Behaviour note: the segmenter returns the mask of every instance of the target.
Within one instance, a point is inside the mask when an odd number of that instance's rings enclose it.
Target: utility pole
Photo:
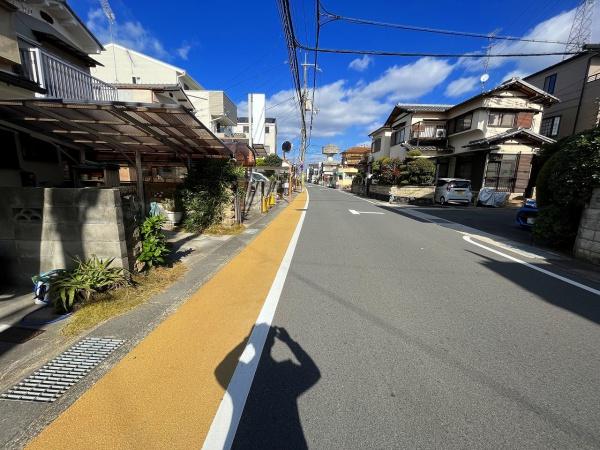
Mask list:
[[[303,68],[303,86],[301,102],[301,110],[302,114],[309,111],[313,114],[315,113],[314,106],[311,99],[309,99],[308,90],[308,68],[313,66],[316,71],[321,69],[314,63],[308,63],[307,54],[305,51],[304,58],[304,63],[300,64]],[[301,172],[301,176],[302,190],[304,190],[304,178],[302,174],[303,173],[305,156],[307,141],[307,134],[305,126],[301,131],[301,139],[299,157]]]

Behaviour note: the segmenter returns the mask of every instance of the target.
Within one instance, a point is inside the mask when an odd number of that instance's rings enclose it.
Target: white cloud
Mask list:
[[[113,26],[113,33],[112,40],[108,22],[102,10],[98,8],[89,11],[86,23],[87,27],[91,30],[102,43],[107,43],[114,39],[115,42],[132,49],[149,54],[158,58],[169,59],[170,56],[161,41],[157,38],[138,21],[115,22]]]
[[[331,138],[342,135],[354,127],[371,131],[381,125],[382,121],[398,101],[414,100],[428,93],[445,80],[454,68],[448,61],[423,58],[413,63],[401,66],[394,65],[388,69],[378,78],[368,83],[350,85],[347,81],[342,79],[318,87],[315,94],[315,107],[319,110],[314,117],[312,137]],[[297,105],[292,101],[284,101],[293,96],[293,89],[278,92],[267,99],[268,116],[277,118],[280,139],[291,139],[299,133],[300,121]],[[245,101],[238,105],[239,111],[245,108]]]
[[[188,60],[188,56],[190,51],[192,47],[190,44],[183,44],[183,45],[176,50],[176,51],[180,58],[184,60]]]
[[[365,54],[362,58],[357,58],[351,61],[348,67],[351,69],[361,72],[366,70],[373,61],[373,60],[370,56]]]
[[[531,39],[567,42],[572,23],[575,9],[571,10],[562,12],[538,24],[522,37]],[[563,56],[555,56],[524,57],[504,58],[491,58],[489,62],[489,69],[493,70],[508,64],[512,65],[515,73],[529,74],[560,61]],[[562,44],[553,44],[516,41],[499,41],[493,48],[491,53],[519,53],[562,52],[566,46]],[[479,58],[462,58],[458,63],[470,72],[483,72],[483,60]],[[600,2],[597,2],[594,10],[591,42],[598,42],[600,38],[600,26],[596,25],[600,23]]]
[[[479,82],[479,78],[475,76],[470,77],[464,77],[456,79],[449,83],[445,90],[445,95],[448,97],[458,97],[464,94],[475,90]]]

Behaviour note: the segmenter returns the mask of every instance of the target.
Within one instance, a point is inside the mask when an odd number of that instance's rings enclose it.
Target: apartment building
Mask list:
[[[103,65],[92,68],[92,73],[97,77],[116,86],[119,100],[133,102],[171,104],[177,104],[193,111],[194,115],[206,126],[219,137],[231,136],[232,128],[237,122],[237,107],[229,98],[224,91],[216,91],[207,90],[185,70],[124,46],[117,44],[109,43],[97,58]]]
[[[468,99],[457,105],[416,105],[400,104],[395,107],[383,126],[369,135],[373,138],[371,161],[383,156],[405,159],[407,151],[418,149],[424,157],[431,158],[437,163],[437,177],[457,177],[470,179],[475,191],[484,186],[517,194],[523,194],[528,186],[533,156],[543,143],[554,142],[551,138],[539,134],[544,108],[556,104],[559,100],[554,96],[520,79],[511,79],[488,91]]]
[[[264,151],[264,154],[277,154],[277,123],[276,118],[272,118],[266,117],[264,123],[264,149],[258,149]],[[238,117],[237,121],[237,125],[233,127],[234,136],[241,139],[248,140],[250,132],[250,125],[248,117]],[[254,143],[254,147],[256,147],[257,143]]]
[[[597,126],[600,122],[600,44],[586,45],[583,52],[562,61],[528,76],[524,78],[525,81],[559,98],[560,102],[547,107],[544,111],[540,129],[541,134],[555,139],[559,139]]]

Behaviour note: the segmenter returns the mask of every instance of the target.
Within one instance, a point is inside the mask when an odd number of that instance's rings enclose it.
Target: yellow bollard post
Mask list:
[[[270,204],[271,206],[275,206],[276,204],[275,194],[273,193],[271,193],[270,196]]]

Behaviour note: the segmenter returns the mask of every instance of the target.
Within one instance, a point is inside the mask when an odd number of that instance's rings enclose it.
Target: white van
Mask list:
[[[455,178],[440,178],[437,182],[434,197],[434,201],[443,205],[449,202],[456,202],[470,204],[472,199],[471,184],[470,180]]]

